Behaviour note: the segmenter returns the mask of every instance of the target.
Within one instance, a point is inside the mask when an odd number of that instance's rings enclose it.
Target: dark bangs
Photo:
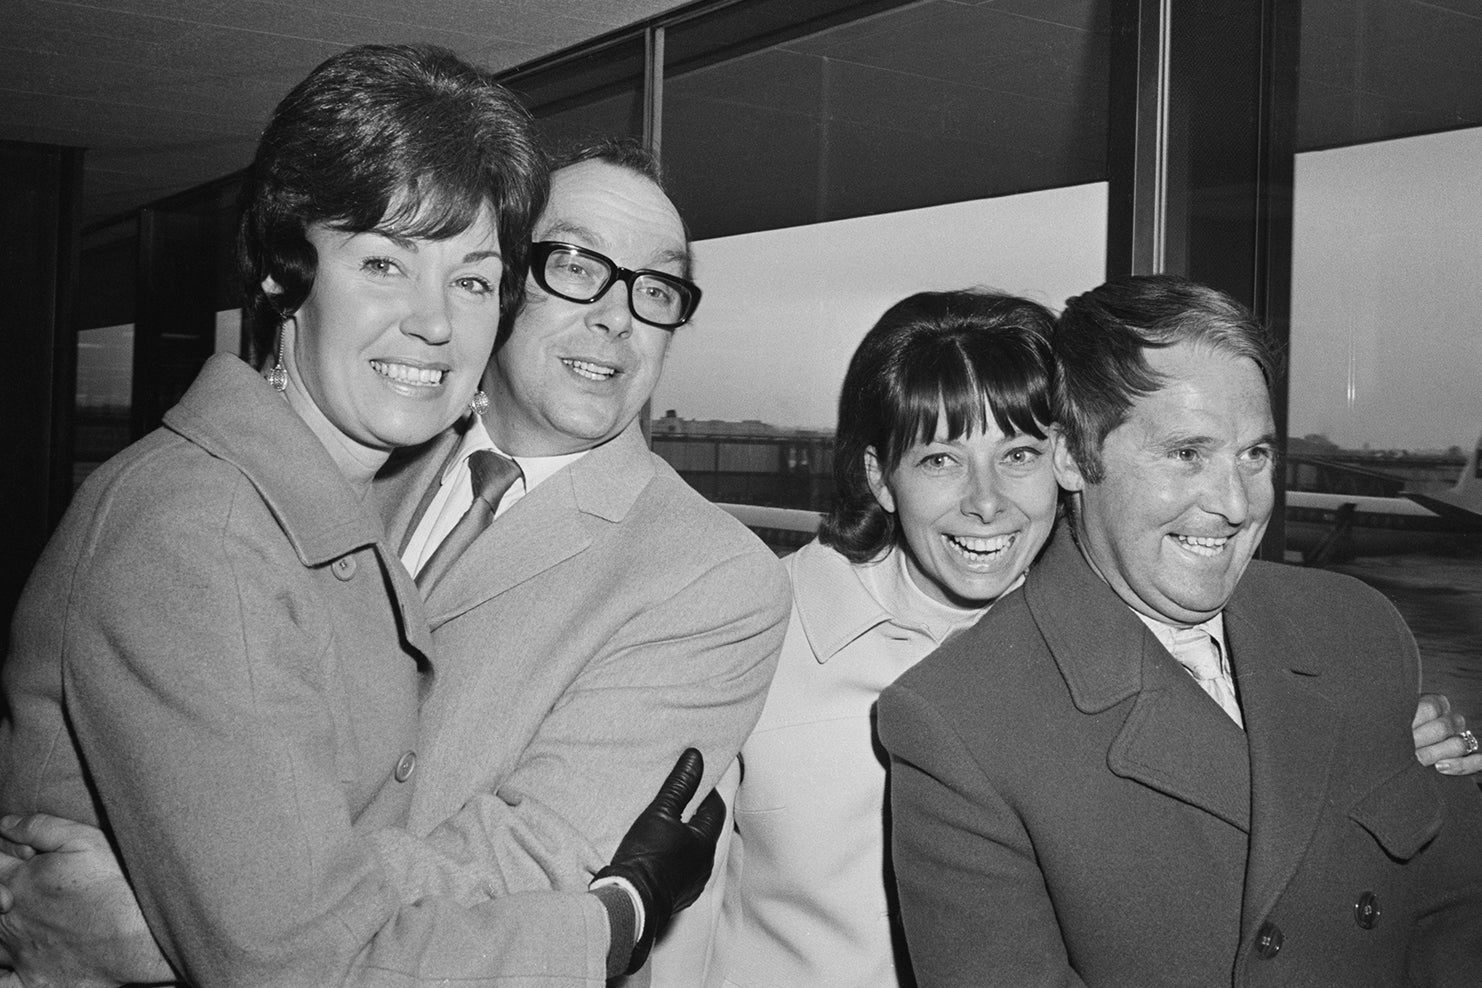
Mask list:
[[[877,557],[897,542],[896,517],[881,506],[870,485],[873,458],[884,475],[895,470],[911,444],[934,439],[940,414],[947,415],[946,432],[953,440],[985,427],[987,413],[1006,435],[1025,434],[1043,439],[1053,421],[1051,387],[1053,364],[1048,338],[1055,319],[1045,307],[1029,300],[983,289],[916,293],[891,306],[864,337],[849,364],[840,395],[834,458],[834,502],[818,528],[820,540],[857,564]]]
[[[320,207],[341,207],[324,213],[321,221],[341,231],[357,233],[373,230],[394,238],[437,241],[457,236],[473,226],[485,208],[490,211],[508,277],[502,288],[502,309],[512,309],[521,295],[531,227],[545,197],[544,161],[535,146],[521,140],[511,121],[522,111],[511,104],[503,117],[493,114],[475,98],[434,90],[423,99],[409,100],[387,112],[360,119],[358,145],[379,151],[356,160],[353,178],[342,185],[343,198],[337,203],[319,203]]]
[[[899,374],[887,392],[887,439],[883,466],[887,472],[898,466],[906,450],[915,442],[929,443],[936,437],[939,415],[945,411],[947,439],[954,440],[986,429],[985,408],[999,430],[1008,435],[1025,434],[1043,440],[1053,419],[1051,400],[1051,360],[1047,341],[1033,329],[1017,332],[987,329],[975,324],[928,339],[917,338],[898,357]]]
[[[330,227],[352,234],[375,230],[392,238],[442,240],[459,235],[475,223],[481,211],[487,208],[496,219],[500,211],[492,184],[493,177],[481,173],[474,162],[448,159],[438,167],[416,159],[424,156],[408,149],[376,163],[378,174],[366,175],[358,188],[348,188],[343,212],[326,214],[318,219]]]

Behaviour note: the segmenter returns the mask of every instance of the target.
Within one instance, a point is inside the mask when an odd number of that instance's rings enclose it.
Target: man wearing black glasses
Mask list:
[[[707,793],[727,770],[760,713],[790,610],[788,581],[774,555],[739,523],[701,498],[648,448],[637,421],[658,380],[670,339],[699,303],[684,224],[660,185],[655,160],[639,145],[612,141],[573,155],[552,173],[550,198],[536,225],[524,305],[504,323],[484,383],[483,421],[392,459],[376,482],[389,536],[422,589],[437,655],[417,749],[396,766],[416,787],[408,828],[377,832],[383,855],[409,897],[435,893],[468,902],[523,889],[585,889],[686,747],[702,750],[706,772],[698,791]],[[681,958],[666,958],[662,942],[655,950],[654,984],[694,984]],[[470,536],[467,516],[482,514],[481,529]]]
[[[424,592],[439,654],[452,658],[429,699],[430,726],[411,816],[412,837],[433,836],[393,856],[409,865],[408,884],[421,868],[437,871],[451,892],[473,895],[519,888],[586,885],[686,744],[705,754],[705,792],[729,766],[760,712],[791,604],[786,578],[772,553],[738,523],[699,496],[647,447],[637,422],[659,379],[669,342],[699,303],[684,223],[659,184],[654,158],[638,145],[615,141],[570,156],[552,174],[550,199],[536,224],[524,305],[504,326],[483,385],[489,399],[484,435],[448,436],[386,475],[382,491],[391,539],[406,537],[403,560],[417,574],[471,499],[464,463],[474,449],[490,447],[515,459],[522,475],[500,499],[495,522]],[[663,943],[655,949],[655,984],[693,984],[665,974]]]

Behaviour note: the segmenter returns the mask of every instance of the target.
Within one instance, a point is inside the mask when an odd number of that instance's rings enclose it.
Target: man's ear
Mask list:
[[[1070,492],[1079,492],[1085,489],[1087,483],[1071,450],[1066,436],[1063,430],[1057,427],[1053,430],[1052,463],[1056,480],[1060,487]]]
[[[867,481],[876,500],[884,510],[891,514],[895,513],[895,503],[893,494],[883,473],[875,447],[871,446],[865,449],[864,462]]]

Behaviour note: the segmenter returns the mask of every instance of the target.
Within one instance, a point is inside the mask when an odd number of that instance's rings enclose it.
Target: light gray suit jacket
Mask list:
[[[758,718],[786,627],[791,598],[785,572],[771,551],[735,520],[700,497],[647,448],[636,424],[537,486],[494,522],[432,589],[426,606],[439,660],[426,708],[409,833],[382,835],[385,856],[400,868],[408,895],[433,891],[474,899],[521,889],[586,887],[687,745],[702,749],[706,765],[703,793],[722,775]],[[391,542],[403,545],[424,511],[459,437],[451,431],[434,443],[396,459],[378,482]]]

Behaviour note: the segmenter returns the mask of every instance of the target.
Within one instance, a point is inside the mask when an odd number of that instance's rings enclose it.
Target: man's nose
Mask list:
[[[1205,475],[1208,482],[1206,486],[1204,504],[1205,509],[1224,518],[1229,524],[1239,526],[1249,518],[1250,496],[1249,484],[1253,482],[1233,459],[1216,458],[1206,470]]]
[[[616,279],[604,294],[589,304],[585,317],[587,326],[596,331],[614,335],[620,338],[630,335],[632,328],[632,317],[629,305],[629,292],[628,285],[620,279]]]

